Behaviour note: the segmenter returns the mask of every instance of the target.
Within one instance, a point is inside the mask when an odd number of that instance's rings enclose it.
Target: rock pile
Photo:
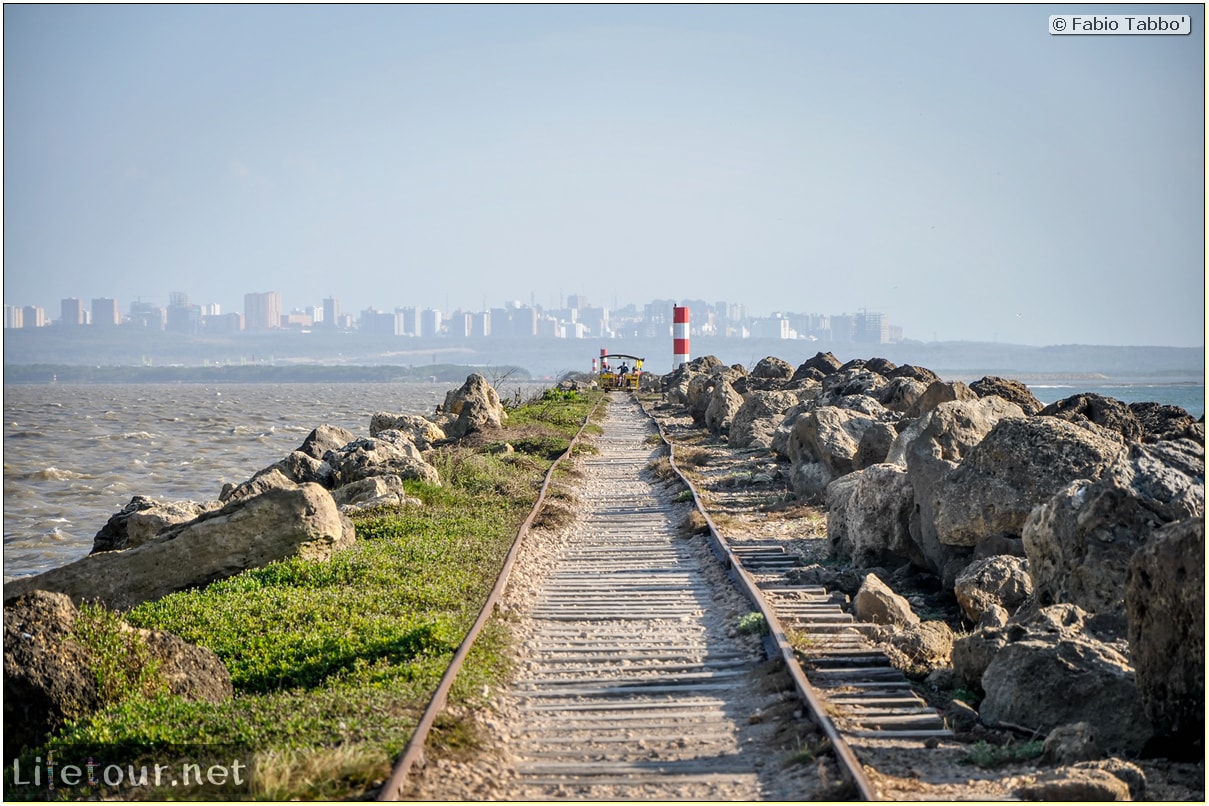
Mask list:
[[[990,376],[970,384],[943,381],[931,370],[877,358],[842,362],[822,352],[794,369],[781,359],[765,358],[750,372],[708,356],[687,363],[661,381],[666,404],[684,407],[695,423],[739,450],[768,449],[783,464],[797,499],[825,506],[832,553],[859,570],[909,567],[931,573],[959,604],[970,633],[952,641],[952,662],[944,671],[960,685],[985,696],[976,717],[986,725],[1011,724],[1045,733],[1068,723],[1085,722],[1105,750],[1136,753],[1159,742],[1203,751],[1205,426],[1179,407],[1124,402],[1086,393],[1044,407],[1022,382]],[[858,597],[862,607],[890,600],[867,577]],[[902,631],[917,626],[902,613],[893,617]],[[869,617],[884,624],[888,611],[880,604]]]

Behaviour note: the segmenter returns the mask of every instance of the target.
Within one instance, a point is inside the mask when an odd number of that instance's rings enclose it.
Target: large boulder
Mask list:
[[[1120,442],[1052,417],[1004,418],[968,454],[957,468],[940,479],[933,490],[936,535],[940,543],[952,546],[975,546],[985,538],[1002,535],[1020,535],[1025,521],[1033,507],[1047,500],[1073,480],[1098,478],[1122,453],[1123,448]]]
[[[704,424],[713,436],[728,435],[735,416],[743,404],[743,398],[726,379],[719,379],[714,386],[704,416]]]
[[[1140,441],[1145,433],[1128,405],[1116,399],[1093,393],[1082,393],[1055,402],[1045,407],[1039,412],[1040,416],[1055,417],[1079,425],[1085,426],[1092,424],[1119,434],[1126,441]]]
[[[797,393],[785,391],[750,391],[744,397],[744,402],[735,413],[730,424],[728,445],[733,448],[743,449],[754,448],[771,448],[773,434],[785,412],[800,402]]]
[[[823,406],[805,413],[795,421],[788,445],[789,458],[792,463],[818,462],[826,468],[832,479],[857,470],[855,460],[863,432],[880,421],[857,411],[830,406]]]
[[[276,466],[271,466],[260,471],[247,481],[237,485],[228,483],[224,485],[220,493],[219,500],[222,505],[230,504],[251,499],[275,489],[289,489],[297,487],[297,483]]]
[[[421,451],[429,450],[434,444],[447,438],[445,432],[437,425],[423,416],[406,414],[394,414],[386,412],[377,412],[371,418],[369,433],[371,437],[378,437],[382,432],[390,430],[401,432]]]
[[[929,369],[909,364],[903,364],[895,368],[885,376],[890,380],[901,377],[914,379],[924,384],[925,388],[935,382],[939,381],[940,377],[936,373]]]
[[[794,367],[785,360],[773,356],[769,356],[760,360],[753,368],[750,374],[752,378],[763,380],[783,380],[788,381],[794,375]]]
[[[1019,406],[1026,415],[1033,415],[1042,410],[1043,405],[1026,385],[1018,381],[995,376],[986,376],[981,379],[970,384],[970,389],[980,397],[995,395]]]
[[[106,695],[97,688],[97,670],[102,661],[75,636],[79,613],[69,596],[36,589],[4,605],[4,663],[5,759],[12,757],[23,747],[39,744],[56,728],[68,720],[82,717],[105,705]],[[159,661],[155,676],[169,694],[189,699],[217,702],[230,698],[233,692],[230,676],[222,662],[211,650],[189,644],[176,635],[155,630],[135,629],[120,623],[120,629],[131,651],[141,644],[149,660]]]
[[[353,525],[340,514],[330,493],[318,485],[306,484],[287,489],[273,489],[248,500],[236,501],[185,524],[172,527],[136,548],[94,554],[38,575],[16,579],[5,584],[5,602],[36,589],[65,593],[75,602],[97,600],[111,608],[120,610],[182,590],[200,586],[279,559],[296,556],[321,561],[355,542]]]
[[[842,366],[841,362],[830,352],[820,352],[799,366],[795,371],[792,380],[798,380],[804,378],[816,378],[832,374]]]
[[[1163,440],[1190,439],[1205,444],[1205,430],[1203,421],[1199,423],[1185,410],[1177,406],[1165,405],[1154,402],[1138,402],[1129,404],[1129,409],[1141,427],[1143,432],[1142,442],[1154,442]]]
[[[403,480],[398,475],[378,475],[361,479],[332,491],[332,497],[343,512],[382,506],[417,505],[421,504],[420,500],[407,495]]]
[[[90,664],[90,654],[79,644],[68,639],[75,627],[76,608],[68,596],[34,589],[4,606],[4,754],[6,760],[14,756],[24,747],[42,743],[49,733],[70,719],[81,717],[98,709],[102,703],[95,676]]]
[[[886,377],[862,367],[845,370],[840,370],[824,378],[821,385],[820,399],[826,405],[836,405],[841,398],[852,395],[862,395],[878,399],[887,383]]]
[[[1170,746],[1187,748],[1196,757],[1203,758],[1205,718],[1205,522],[1200,517],[1174,522],[1153,533],[1131,560],[1125,594],[1129,643],[1143,706],[1155,730]]]
[[[1122,613],[1127,574],[1133,555],[1161,525],[1188,518],[1203,518],[1205,510],[1204,489],[1204,446],[1189,439],[1134,444],[1096,480],[1083,479],[1071,482],[1031,512],[1021,530],[1038,603],[1070,602],[1094,613]]]
[[[940,403],[923,417],[907,425],[896,437],[887,454],[886,461],[906,469],[914,492],[914,507],[911,518],[911,534],[926,567],[942,577],[947,566],[959,567],[969,558],[970,551],[942,544],[937,535],[935,524],[935,513],[937,502],[936,488],[985,437],[998,423],[1006,419],[1023,417],[1023,412],[1015,405],[996,397]]]
[[[94,537],[93,546],[90,553],[125,549],[140,545],[167,527],[192,520],[204,512],[211,511],[221,506],[218,502],[199,503],[191,501],[165,502],[136,494],[123,509],[109,518],[106,524]]]
[[[1002,607],[1011,614],[1027,600],[1033,590],[1026,559],[1007,555],[999,555],[974,561],[957,576],[954,587],[954,593],[963,612],[971,622],[978,623],[988,609],[994,606]]]
[[[910,418],[922,417],[942,403],[953,401],[976,400],[979,396],[961,381],[947,382],[937,380],[929,384],[924,392],[906,412],[906,416]]]
[[[378,437],[358,439],[336,451],[329,451],[324,460],[332,469],[332,488],[338,488],[371,476],[396,475],[405,479],[417,479],[437,485],[441,484],[439,474],[435,467],[426,463],[417,447],[397,431],[379,432]]]
[[[879,391],[878,400],[887,408],[897,412],[905,412],[914,407],[927,389],[927,385],[913,377],[899,376],[888,381]]]
[[[913,489],[905,471],[892,465],[878,464],[844,476],[830,483],[826,488],[827,534],[833,555],[848,559],[852,565],[861,568],[900,565],[905,560],[918,561],[918,553],[911,539],[909,525],[913,502]]]
[[[507,416],[497,392],[483,375],[475,373],[468,376],[464,384],[460,387],[447,393],[441,409],[444,413],[458,418],[444,431],[450,438],[459,438],[468,434],[488,429],[499,429],[506,420]]]
[[[316,459],[322,460],[328,451],[338,449],[356,439],[356,435],[344,428],[328,424],[317,426],[306,438],[298,450]]]
[[[907,626],[917,626],[922,622],[912,609],[908,600],[896,593],[873,573],[866,575],[853,600],[853,614],[858,620],[882,625]]]
[[[909,468],[908,456],[926,457],[957,464],[1003,419],[1025,417],[1024,412],[1016,405],[997,397],[979,399],[946,402],[938,404],[922,417],[910,422],[898,433],[887,454],[886,461]]]
[[[1133,669],[1127,658],[1111,645],[1098,640],[1085,631],[1071,635],[1044,633],[1038,630],[1015,632],[1009,628],[1007,642],[992,658],[980,679],[985,695],[980,707],[980,718],[989,725],[1008,723],[1047,733],[1060,725],[1081,721],[1089,723],[1106,749],[1130,754],[1139,752],[1153,733],[1141,703]]]

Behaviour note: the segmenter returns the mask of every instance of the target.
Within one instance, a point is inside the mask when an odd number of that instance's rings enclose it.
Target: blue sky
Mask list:
[[[170,291],[240,311],[244,292],[278,290],[288,310],[337,296],[346,311],[403,306],[482,309],[513,299],[556,306],[563,294],[580,293],[597,305],[683,297],[744,303],[752,313],[882,311],[911,338],[1050,344],[1204,345],[1205,325],[1204,15],[1202,6],[660,6],[8,5],[4,7],[4,296],[6,304],[40,304],[57,317],[61,297],[116,297],[124,312],[135,298],[166,304]],[[1190,36],[1050,36],[1047,15],[1073,11],[1121,14],[1136,10],[1192,15]]]

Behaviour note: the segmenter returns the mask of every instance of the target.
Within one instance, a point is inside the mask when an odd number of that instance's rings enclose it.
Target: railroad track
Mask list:
[[[709,519],[709,544],[684,538],[681,524],[691,505],[675,502],[649,479],[645,467],[664,450],[649,439],[658,427],[630,395],[610,397],[604,434],[596,439],[597,454],[583,459],[582,513],[555,567],[543,581],[535,603],[520,626],[519,672],[507,694],[506,762],[493,786],[493,800],[611,799],[794,800],[810,793],[794,790],[794,775],[775,761],[784,754],[786,723],[824,734],[852,798],[877,799],[849,743],[892,737],[923,742],[948,735],[942,720],[915,695],[901,674],[861,636],[862,630],[843,609],[845,600],[816,587],[789,584],[786,574],[797,562],[777,545],[727,547]],[[740,617],[754,611],[762,615],[769,631],[762,643],[735,629]],[[805,637],[810,657],[801,665],[782,624]],[[409,764],[400,764],[379,798],[399,795]]]

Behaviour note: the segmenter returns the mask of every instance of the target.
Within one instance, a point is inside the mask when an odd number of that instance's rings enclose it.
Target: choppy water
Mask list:
[[[453,384],[306,384],[8,385],[4,386],[3,491],[4,575],[8,577],[40,572],[86,555],[98,530],[136,494],[167,500],[215,500],[225,482],[238,483],[297,448],[313,428],[324,423],[341,426],[360,436],[367,436],[371,416],[376,412],[430,414]],[[1032,387],[1038,398],[1046,404],[1082,391],[1093,391],[1129,402],[1150,400],[1182,406],[1198,418],[1204,413],[1204,386],[1131,384],[1090,387],[1058,386]],[[526,396],[541,387],[526,384],[521,393]]]
[[[324,423],[341,426],[360,436],[368,436],[370,417],[376,412],[431,414],[455,383],[410,384],[304,384],[8,385],[4,386],[3,493],[4,575],[10,577],[39,572],[87,555],[97,531],[136,494],[167,500],[216,500],[224,483],[242,481],[296,449],[314,428]]]

